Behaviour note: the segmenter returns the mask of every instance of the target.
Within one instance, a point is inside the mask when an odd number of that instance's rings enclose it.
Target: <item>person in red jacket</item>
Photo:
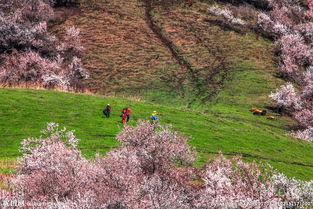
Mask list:
[[[127,120],[127,108],[124,108],[121,113],[121,116],[120,116],[122,119],[122,121],[121,121],[123,125],[125,125]]]

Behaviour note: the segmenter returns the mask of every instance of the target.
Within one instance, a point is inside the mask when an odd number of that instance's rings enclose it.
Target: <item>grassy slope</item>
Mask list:
[[[65,126],[70,129],[75,129],[77,136],[81,139],[80,148],[86,156],[91,157],[97,152],[103,153],[118,145],[114,140],[115,134],[120,130],[119,117],[119,110],[126,105],[130,105],[134,113],[132,124],[140,118],[146,119],[151,111],[158,110],[162,115],[161,120],[163,124],[172,124],[174,129],[192,138],[190,144],[197,148],[200,156],[198,162],[200,164],[205,161],[216,152],[221,151],[227,154],[238,153],[249,155],[246,159],[268,158],[267,162],[288,175],[304,179],[312,179],[313,175],[312,161],[313,157],[312,149],[313,145],[292,139],[285,135],[286,121],[281,118],[275,121],[269,121],[262,117],[256,117],[247,112],[247,105],[232,103],[234,87],[244,89],[241,93],[253,91],[253,89],[235,86],[230,83],[227,90],[220,97],[220,102],[211,105],[207,113],[191,111],[141,102],[132,101],[125,99],[108,98],[97,96],[79,95],[46,91],[14,90],[0,90],[0,144],[2,161],[14,159],[18,156],[18,147],[21,139],[30,136],[37,136],[48,121],[53,121]],[[102,106],[107,103],[112,103],[115,112],[110,120],[101,117]],[[241,84],[250,86],[249,71],[236,74],[237,79],[242,80]],[[309,166],[301,166],[296,164],[305,164]],[[7,168],[3,166],[3,172]],[[241,100],[245,103],[250,101]]]

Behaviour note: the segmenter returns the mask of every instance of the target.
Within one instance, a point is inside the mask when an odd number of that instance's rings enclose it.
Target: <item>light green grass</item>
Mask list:
[[[160,119],[162,124],[172,124],[174,129],[191,138],[190,144],[196,148],[199,154],[198,166],[220,151],[227,154],[241,153],[249,160],[263,160],[287,175],[303,179],[313,179],[312,158],[313,160],[312,144],[307,143],[292,139],[286,135],[285,129],[288,124],[285,119],[280,118],[275,121],[270,121],[263,117],[255,117],[248,111],[249,99],[237,98],[238,103],[232,101],[232,92],[237,90],[232,86],[232,80],[224,92],[217,98],[216,103],[209,106],[206,111],[190,111],[185,109],[114,98],[47,91],[0,89],[0,159],[13,159],[19,156],[18,150],[21,139],[31,136],[39,136],[42,128],[50,121],[56,122],[70,129],[74,129],[80,141],[80,148],[85,156],[92,157],[96,152],[105,153],[111,148],[119,145],[113,138],[121,129],[119,113],[123,107],[130,106],[134,112],[131,124],[135,126],[135,121],[142,119],[147,119],[152,111],[156,110],[162,114]],[[102,118],[102,108],[107,102],[113,106],[113,114],[111,119]],[[249,72],[244,73],[236,73],[237,79],[249,80]],[[249,89],[243,87],[241,93],[249,94]]]

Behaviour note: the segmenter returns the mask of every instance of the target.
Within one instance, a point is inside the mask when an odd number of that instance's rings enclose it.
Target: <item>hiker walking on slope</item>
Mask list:
[[[127,108],[124,108],[121,113],[120,117],[122,118],[122,121],[121,121],[123,125],[125,125],[127,121]]]
[[[108,117],[109,119],[112,109],[110,105],[111,104],[106,104],[108,105],[104,108],[103,113],[107,119]]]
[[[158,121],[158,115],[157,111],[153,111],[150,118],[152,123],[157,123]]]
[[[131,113],[132,113],[130,108],[128,106],[126,109],[126,115],[127,117],[126,122],[128,123],[129,122]]]

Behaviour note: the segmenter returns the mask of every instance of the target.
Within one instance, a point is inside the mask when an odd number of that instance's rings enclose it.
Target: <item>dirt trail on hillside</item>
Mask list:
[[[166,37],[162,31],[162,27],[161,29],[154,21],[152,15],[153,9],[154,9],[152,4],[150,0],[146,0],[144,1],[145,9],[145,16],[147,24],[151,30],[160,40],[163,44],[171,53],[173,57],[178,63],[181,67],[186,69],[187,70],[192,74],[193,72],[193,68],[191,64],[189,63],[187,59],[185,59],[182,53],[178,47],[168,38]]]

